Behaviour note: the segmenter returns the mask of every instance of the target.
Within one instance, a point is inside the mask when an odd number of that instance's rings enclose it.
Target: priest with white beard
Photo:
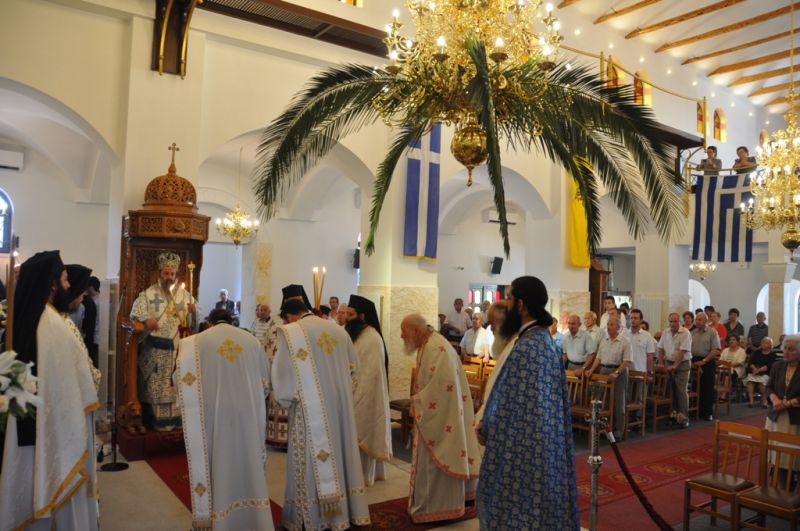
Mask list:
[[[353,341],[358,361],[358,369],[354,394],[355,419],[365,484],[370,487],[376,480],[386,480],[385,463],[391,460],[392,454],[391,424],[389,405],[388,380],[386,370],[388,359],[377,313],[374,303],[368,299],[357,295],[351,295],[348,304],[348,318],[345,328]]]
[[[290,323],[279,328],[278,348],[271,371],[274,396],[281,406],[290,408],[289,437],[287,456],[287,480],[281,525],[289,530],[345,529],[352,525],[369,525],[370,519],[361,466],[353,408],[353,395],[351,379],[357,370],[358,364],[352,342],[343,328],[332,322],[313,315],[301,299],[286,300],[281,309]]]
[[[417,353],[416,375],[410,399],[410,413],[414,422],[412,468],[410,480],[409,513],[413,522],[417,524],[459,518],[465,514],[465,501],[474,499],[481,459],[477,438],[473,428],[474,409],[469,386],[460,360],[449,341],[427,324],[420,314],[411,314],[401,321],[401,331],[407,353]]]
[[[266,356],[260,342],[249,333],[231,325],[234,319],[226,309],[214,309],[208,317],[210,328],[199,334],[189,336],[180,341],[173,382],[176,388],[183,421],[183,431],[188,460],[194,529],[211,529],[215,531],[260,530],[273,530],[273,525],[266,479],[266,397],[268,393],[269,379]]]
[[[93,444],[92,412],[100,406],[92,379],[85,347],[71,331],[59,311],[66,312],[69,306],[67,273],[57,250],[38,253],[22,264],[14,298],[13,345],[20,361],[33,364],[32,371],[39,379],[38,397],[43,404],[37,408],[35,418],[18,419],[10,414],[6,425],[0,477],[0,530],[20,528],[38,530],[56,529],[89,531],[98,529],[95,450]]]

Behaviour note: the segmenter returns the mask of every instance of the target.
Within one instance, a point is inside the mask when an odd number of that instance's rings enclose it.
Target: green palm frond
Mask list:
[[[478,121],[486,134],[488,155],[487,166],[490,181],[494,191],[494,202],[498,212],[500,224],[499,231],[503,240],[505,256],[510,256],[510,247],[501,160],[496,116],[485,46],[481,40],[469,37],[466,42],[466,48],[476,67],[476,75],[468,88],[473,106],[478,116]]]

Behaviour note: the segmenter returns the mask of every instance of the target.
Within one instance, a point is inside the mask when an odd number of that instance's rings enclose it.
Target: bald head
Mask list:
[[[401,323],[401,337],[404,341],[408,350],[420,348],[429,335],[431,330],[428,325],[424,317],[416,312],[405,317]]]

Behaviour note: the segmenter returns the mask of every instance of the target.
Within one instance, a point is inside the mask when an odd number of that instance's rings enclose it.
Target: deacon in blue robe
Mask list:
[[[479,437],[485,446],[477,494],[478,510],[482,531],[517,529],[567,530],[580,529],[571,425],[571,411],[562,359],[548,330],[552,318],[545,309],[548,298],[545,286],[538,278],[527,276],[513,280],[509,297],[511,307],[500,333],[507,338],[519,330],[519,337],[497,377],[486,405],[482,422],[477,426]]]

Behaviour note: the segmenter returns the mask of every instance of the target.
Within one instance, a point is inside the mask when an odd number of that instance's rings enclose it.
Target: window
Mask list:
[[[713,135],[714,139],[724,142],[727,140],[727,125],[725,112],[722,109],[718,108],[714,110],[713,121]]]
[[[705,121],[704,118],[703,107],[701,103],[696,103],[696,121],[697,119],[696,129],[698,133],[703,134],[704,132],[704,125]]]
[[[769,134],[767,130],[763,129],[762,129],[759,134],[759,138],[758,143],[759,146],[762,146],[769,141]]]
[[[625,84],[625,73],[618,61],[610,57],[606,65],[606,87],[616,87]]]
[[[0,189],[0,239],[0,253],[9,253],[11,246],[12,212],[13,208],[10,199],[4,191]]]
[[[650,107],[652,107],[652,87],[649,83],[649,76],[642,70],[635,72],[633,85],[634,89],[634,101],[638,104]]]

